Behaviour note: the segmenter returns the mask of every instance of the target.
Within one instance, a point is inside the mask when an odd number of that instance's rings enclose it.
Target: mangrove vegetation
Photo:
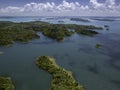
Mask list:
[[[14,88],[15,88],[11,79],[12,78],[6,77],[0,77],[0,90],[14,90]]]
[[[97,43],[95,46],[96,48],[100,48],[101,46],[102,45]]]
[[[75,80],[72,75],[72,72],[66,70],[62,68],[57,65],[54,59],[48,56],[40,56],[42,57],[38,57],[36,61],[36,65],[41,69],[45,70],[52,75],[52,77],[51,90],[84,90],[83,86],[81,85],[77,82]]]
[[[16,41],[25,42],[27,42],[32,39],[40,38],[40,36],[36,34],[38,33],[36,32],[40,32],[47,37],[52,38],[50,39],[55,39],[57,41],[61,41],[65,39],[63,38],[73,35],[74,33],[81,34],[91,36],[96,35],[94,34],[98,34],[97,30],[101,30],[102,28],[103,27],[98,27],[91,25],[84,25],[68,24],[53,24],[45,22],[38,21],[28,22],[24,22],[16,23],[8,21],[0,21],[0,45],[8,45],[12,44]],[[73,29],[75,31],[70,31],[69,29]]]

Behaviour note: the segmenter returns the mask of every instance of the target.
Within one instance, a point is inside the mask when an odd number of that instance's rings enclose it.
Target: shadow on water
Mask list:
[[[119,81],[117,80],[111,80],[111,82],[118,86],[120,89],[120,79]]]
[[[120,50],[119,52],[120,46],[120,35],[118,34],[105,34],[107,35],[103,35],[98,38],[100,42],[104,44],[103,49],[104,47],[104,50],[108,52],[107,55],[108,55],[112,58],[106,62],[110,67],[118,71],[119,73],[120,71]],[[117,78],[117,80],[115,79],[110,80],[110,82],[114,84],[118,87],[120,88],[120,78]],[[103,53],[102,51],[101,53]]]
[[[75,62],[70,62],[68,63],[71,67],[75,66]]]
[[[47,45],[55,42],[53,41],[43,41],[41,42],[32,42],[32,44],[36,44],[43,45]]]
[[[100,36],[99,39],[101,42],[102,43],[104,44],[103,48],[107,51],[109,52],[107,53],[111,58],[108,62],[110,66],[120,71],[120,65],[116,65],[115,63],[119,61],[120,61],[120,50],[119,52],[120,44],[120,35],[118,34],[105,34],[107,35]],[[103,53],[102,51],[101,53]]]
[[[37,32],[37,33],[40,37],[40,38],[35,40],[30,43],[34,44],[43,45],[47,45],[55,43],[74,43],[74,40],[71,40],[71,37],[64,37],[66,38],[62,41],[57,41],[54,39],[49,38],[45,36],[40,32]]]
[[[120,80],[111,80],[111,83],[115,84],[119,89],[120,87]]]
[[[118,53],[113,53],[110,55],[112,58],[109,62],[110,66],[120,71],[120,65],[116,65],[116,63],[120,61],[120,52]]]
[[[99,69],[96,63],[92,64],[94,65],[89,65],[87,66],[88,70],[89,71],[95,74],[98,74],[99,73]]]
[[[85,53],[89,53],[94,52],[94,50],[91,46],[87,45],[83,45],[85,46],[81,46],[78,50],[78,52],[84,51]],[[80,45],[79,44],[79,46],[80,46]]]

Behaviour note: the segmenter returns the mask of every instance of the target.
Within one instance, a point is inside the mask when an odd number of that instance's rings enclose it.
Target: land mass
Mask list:
[[[118,20],[108,18],[107,19],[105,18],[95,18],[92,20],[103,21],[109,21],[107,22],[116,21],[120,21]]]
[[[51,90],[84,90],[83,86],[81,85],[77,82],[75,80],[72,75],[72,72],[66,70],[62,68],[57,65],[54,59],[48,56],[40,56],[42,57],[38,57],[36,61],[36,65],[40,68],[44,70],[45,70],[52,75],[52,77]]]
[[[0,90],[14,90],[15,87],[14,86],[12,82],[11,78],[7,77],[0,77]]]
[[[0,51],[0,55],[4,54],[5,53]]]
[[[81,18],[72,18],[69,20],[74,21],[86,22],[91,22],[89,20]]]
[[[16,23],[8,21],[0,21],[0,45],[9,45],[13,44],[16,41],[25,42],[29,42],[29,40],[39,38],[41,37],[38,34],[37,36],[37,32],[40,32],[47,37],[52,38],[50,39],[55,39],[57,41],[61,41],[65,39],[63,38],[70,36],[74,34],[74,33],[81,34],[89,36],[92,36],[99,33],[95,30],[101,30],[102,28],[103,27],[98,27],[91,25],[84,25],[68,24],[53,24],[45,22],[38,21],[28,22],[24,22]],[[70,29],[73,29],[73,31],[70,31]]]

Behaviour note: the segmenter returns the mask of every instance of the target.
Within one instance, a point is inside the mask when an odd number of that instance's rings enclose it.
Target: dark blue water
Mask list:
[[[74,34],[73,36],[67,38],[62,42],[57,42],[48,38],[44,36],[40,33],[38,31],[38,34],[42,37],[39,39],[31,40],[28,44],[16,43],[15,43],[10,47],[0,47],[0,51],[4,52],[4,54],[0,55],[0,75],[12,77],[16,87],[16,90],[50,90],[51,80],[51,76],[46,72],[37,68],[35,64],[35,58],[42,55],[47,55],[51,56],[55,58],[58,65],[68,70],[72,71],[75,78],[80,83],[85,86],[86,90],[120,90],[120,22],[118,21],[109,22],[107,21],[95,21],[88,17],[87,18],[91,19],[91,22],[82,22],[70,21],[69,17],[61,17],[53,19],[45,19],[49,17],[13,17],[11,18],[0,18],[0,20],[7,20],[16,22],[38,20],[46,21],[52,23],[59,23],[58,20],[65,21],[61,23],[72,23],[77,24],[92,25],[101,26],[108,25],[110,26],[110,30],[106,31],[105,29],[100,31],[99,30],[99,34],[92,37],[81,35]],[[96,43],[98,43],[102,45],[99,49],[95,48]]]

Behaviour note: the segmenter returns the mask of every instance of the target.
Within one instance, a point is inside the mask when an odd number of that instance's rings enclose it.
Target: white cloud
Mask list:
[[[82,5],[78,2],[68,2],[64,0],[63,2],[57,5],[53,2],[40,3],[36,3],[32,2],[25,5],[21,7],[7,6],[9,7],[1,8],[0,11],[0,15],[88,15],[86,16],[91,15],[120,15],[120,4],[118,5],[116,5],[115,0],[107,0],[103,3],[100,3],[96,0],[90,0],[88,5]]]
[[[90,0],[90,4],[92,8],[97,9],[103,7],[105,5],[102,3],[98,3],[97,0]]]
[[[61,10],[74,10],[78,7],[80,7],[80,4],[77,2],[73,3],[75,2],[70,2],[70,3],[64,0],[63,3],[57,6],[56,5],[56,9]]]
[[[115,5],[115,0],[106,0],[105,4],[106,3],[108,5],[113,5],[111,6]]]
[[[0,9],[0,11],[4,13],[13,12],[21,12],[21,10],[23,10],[18,7],[8,6],[8,7]]]
[[[53,3],[46,2],[48,3],[32,3],[24,5],[23,9],[24,7],[24,12],[32,12],[45,11],[52,11],[54,9],[55,5],[55,3],[51,2]]]

